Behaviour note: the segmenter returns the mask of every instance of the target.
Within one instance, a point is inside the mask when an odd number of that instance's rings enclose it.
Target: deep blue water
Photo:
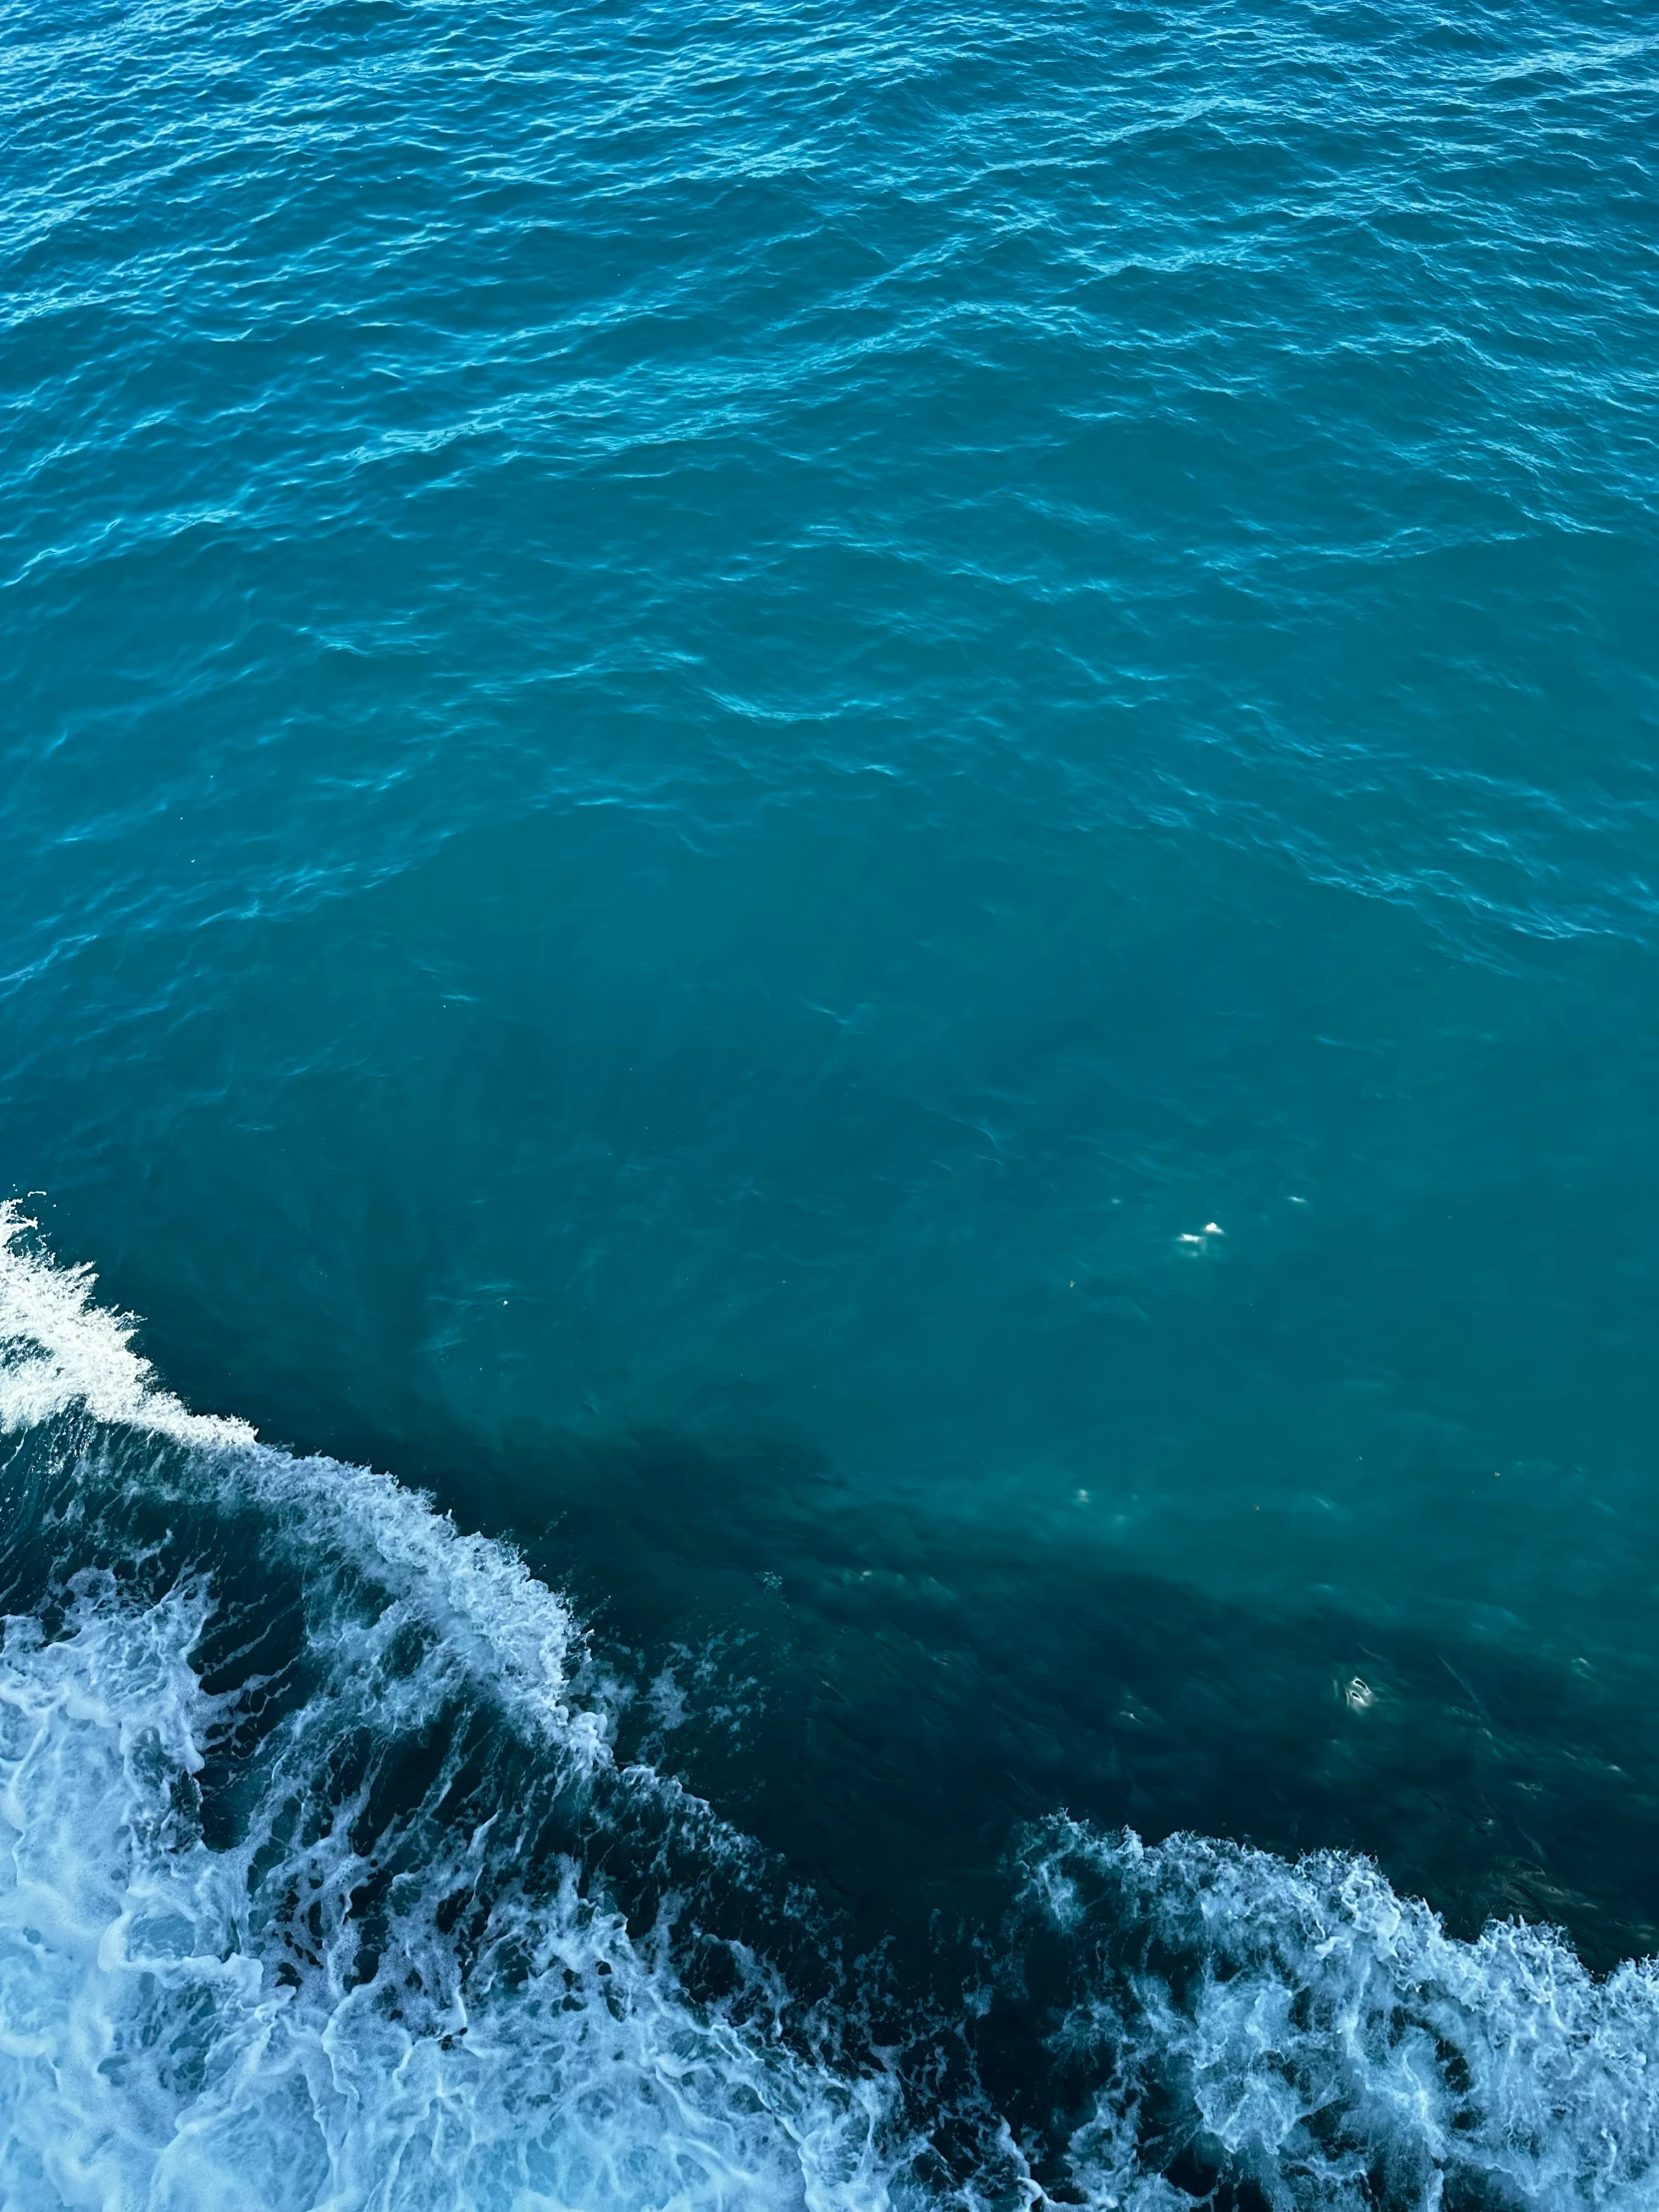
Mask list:
[[[0,0],[0,1400],[6,1633],[0,1687],[0,2201],[23,2212],[627,2212],[1085,2204],[1134,2212],[1536,2212],[1659,2204],[1659,30],[1628,6],[811,5],[419,0]]]

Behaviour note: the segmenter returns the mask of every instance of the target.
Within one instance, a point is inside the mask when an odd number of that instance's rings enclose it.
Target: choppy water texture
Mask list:
[[[1656,1327],[1659,1323],[1659,37],[1634,8],[676,7],[0,3],[0,2197],[8,2207],[213,2212],[1115,2206],[1134,2212],[1535,2212],[1659,2203]]]

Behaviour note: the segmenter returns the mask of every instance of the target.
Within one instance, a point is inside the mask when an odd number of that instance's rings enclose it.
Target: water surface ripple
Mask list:
[[[405,0],[0,0],[0,1403],[6,1640],[0,1662],[0,2192],[9,2206],[215,2211],[1094,2205],[1142,2212],[1648,2207],[1659,2189],[1655,1682],[1659,707],[1659,35],[1628,6],[809,4]]]

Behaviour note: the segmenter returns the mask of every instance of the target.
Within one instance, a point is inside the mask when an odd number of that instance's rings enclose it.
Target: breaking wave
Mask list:
[[[1659,2204],[1659,1977],[1636,1962],[1597,1982],[1554,1933],[1506,1923],[1465,1943],[1362,1860],[1328,1854],[1298,1864],[1206,1839],[1107,1837],[1058,1816],[1029,1830],[1011,1855],[1008,1917],[951,2006],[893,1994],[877,1961],[841,1959],[832,1921],[761,1852],[679,1785],[616,1755],[613,1697],[570,1610],[502,1544],[466,1534],[389,1476],[268,1448],[244,1424],[187,1410],[132,1347],[133,1321],[97,1305],[91,1273],[57,1266],[13,1204],[0,1210],[0,1524],[6,1611],[0,1690],[0,2201],[9,2207],[200,2212],[577,2212],[1076,2203],[1141,2212],[1244,2208],[1620,2208]]]
[[[1025,1851],[1023,1901],[1059,1944],[1065,1997],[1047,2041],[1082,2113],[1068,2137],[1063,2164],[1082,2201],[1137,2212],[1180,2212],[1217,2201],[1285,2207],[1636,2207],[1659,2203],[1659,1974],[1651,1962],[1627,1962],[1599,1983],[1555,1933],[1515,1922],[1489,1925],[1472,1943],[1451,1938],[1428,1906],[1398,1897],[1371,1863],[1346,1854],[1316,1854],[1295,1865],[1235,1844],[1182,1835],[1150,1850],[1132,1835],[1107,1840],[1065,1820],[1047,1824]]]

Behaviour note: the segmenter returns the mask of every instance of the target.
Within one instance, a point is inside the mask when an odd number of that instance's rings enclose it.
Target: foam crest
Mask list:
[[[131,1347],[137,1319],[97,1304],[93,1269],[60,1265],[38,1243],[38,1226],[10,1199],[0,1204],[0,1432],[17,1433],[80,1407],[95,1421],[194,1447],[185,1468],[153,1473],[156,1486],[193,1487],[250,1503],[280,1517],[310,1554],[319,1580],[347,1571],[386,1583],[401,1614],[420,1617],[493,1694],[523,1717],[602,1753],[602,1732],[594,1716],[571,1711],[564,1694],[575,1627],[565,1604],[531,1575],[509,1545],[461,1533],[422,1496],[383,1474],[323,1457],[298,1458],[259,1443],[254,1428],[240,1419],[194,1413],[160,1383],[150,1363]]]
[[[160,1384],[150,1363],[132,1349],[137,1319],[99,1305],[94,1296],[96,1277],[90,1266],[60,1267],[32,1244],[39,1227],[14,1199],[0,1202],[0,1432],[16,1432],[80,1403],[98,1420],[143,1427],[178,1439],[217,1445],[253,1442],[256,1431],[242,1420],[193,1413]]]
[[[203,1832],[200,1777],[237,1702],[208,1695],[191,1662],[210,1609],[200,1586],[135,1608],[106,1576],[84,1576],[64,1632],[48,1640],[31,1620],[9,1620],[0,1668],[0,2200],[19,2211],[148,2205],[174,2212],[356,2212],[475,2207],[481,2212],[874,2212],[890,2200],[876,2142],[885,2102],[879,2084],[838,2081],[723,2015],[686,2002],[662,1946],[631,1941],[620,1917],[584,1893],[571,1866],[539,1897],[487,1876],[493,1820],[454,1833],[397,1867],[365,1965],[358,1923],[376,1872],[359,1789],[321,1815],[304,1779],[347,1720],[372,1711],[346,1670],[285,1731],[237,1845],[212,1849]]]
[[[789,1991],[743,1944],[714,1941],[727,1970],[713,1998],[682,1986],[675,1923],[692,1905],[657,1885],[657,1926],[634,1935],[591,1862],[634,1847],[717,1888],[748,1848],[671,1782],[614,1768],[603,1715],[572,1694],[570,1661],[581,1637],[568,1609],[505,1544],[467,1535],[388,1475],[263,1446],[247,1425],[190,1413],[132,1349],[133,1319],[98,1307],[91,1270],[58,1267],[15,1203],[0,1212],[0,1425],[20,1439],[12,1473],[41,1602],[7,1620],[0,1660],[0,2202],[20,2208],[156,2206],[158,2212],[451,2212],[456,2205],[513,2212],[878,2212],[892,2202],[894,2096],[878,2068],[839,2073],[783,2031]],[[138,1497],[166,1539],[138,1539],[121,1515]],[[228,1593],[190,1558],[222,1559]]]
[[[1244,2186],[1277,2212],[1315,2208],[1482,2208],[1482,2212],[1632,2212],[1659,2199],[1659,1968],[1629,1961],[1598,1982],[1556,1933],[1520,1923],[1490,1924],[1474,1941],[1453,1938],[1427,1905],[1399,1897],[1371,1862],[1330,1852],[1291,1865],[1259,1850],[1183,1835],[1148,1849],[1132,1833],[1110,1839],[1061,1820],[1040,1830],[1025,1855],[1025,1900],[1065,1944],[1074,1992],[1050,2043],[1059,2062],[1089,2083],[1089,2115],[1071,2136],[1067,2166],[1088,2203],[1129,2212],[1178,2212]]]

